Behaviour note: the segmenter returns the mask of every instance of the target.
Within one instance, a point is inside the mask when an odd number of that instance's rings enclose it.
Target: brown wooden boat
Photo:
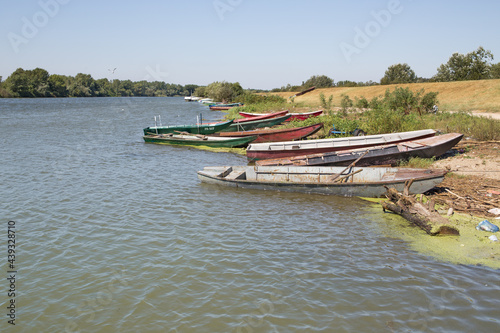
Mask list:
[[[307,166],[332,165],[348,165],[358,159],[356,166],[381,165],[394,165],[401,160],[406,160],[412,157],[430,158],[440,156],[445,153],[458,143],[463,138],[463,134],[455,133],[441,135],[422,139],[407,141],[395,144],[376,146],[365,148],[326,153],[315,154],[256,161],[256,165],[269,166],[275,165],[278,166],[286,165]]]

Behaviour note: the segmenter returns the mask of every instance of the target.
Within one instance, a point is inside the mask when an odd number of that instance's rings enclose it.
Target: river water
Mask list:
[[[145,144],[142,139],[142,129],[153,124],[155,115],[161,115],[163,124],[194,123],[199,112],[206,120],[222,119],[222,112],[212,112],[199,103],[187,103],[181,98],[73,98],[69,99],[0,99],[1,177],[0,198],[2,279],[0,283],[2,311],[0,328],[23,332],[494,332],[500,331],[500,296],[498,271],[487,267],[454,264],[416,252],[402,238],[391,237],[391,228],[400,228],[398,232],[421,233],[361,199],[265,191],[253,191],[201,184],[195,172],[209,165],[235,165],[247,163],[244,156],[179,147]],[[15,261],[13,268],[8,265],[8,226],[15,225]],[[12,299],[15,303],[15,326],[8,322]],[[15,296],[7,294],[14,281]]]

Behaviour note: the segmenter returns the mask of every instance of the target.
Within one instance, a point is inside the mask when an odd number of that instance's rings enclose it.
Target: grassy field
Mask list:
[[[438,92],[439,107],[440,111],[464,111],[487,112],[500,112],[500,79],[495,80],[464,81],[456,82],[418,83],[412,84],[384,85],[361,87],[338,87],[317,89],[313,91],[294,98],[294,102],[299,107],[303,107],[320,108],[320,94],[323,93],[327,100],[332,94],[334,106],[340,106],[341,95],[346,94],[353,100],[357,97],[364,97],[370,100],[374,97],[384,95],[386,89],[394,90],[395,87],[408,87],[413,91],[418,91],[424,89],[425,93],[432,92]],[[296,93],[290,92],[274,93],[287,99]]]

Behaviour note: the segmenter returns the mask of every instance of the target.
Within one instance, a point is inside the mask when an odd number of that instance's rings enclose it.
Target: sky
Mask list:
[[[238,82],[246,89],[269,89],[301,84],[314,75],[325,75],[336,81],[380,81],[389,66],[400,63],[407,63],[419,77],[429,78],[435,75],[439,66],[447,62],[453,53],[465,54],[477,50],[481,46],[500,58],[500,2],[488,0],[465,1],[459,0],[361,0],[357,1],[337,0],[193,0],[186,1],[152,0],[24,0],[20,1],[0,0],[0,75],[4,80],[18,68],[29,69],[42,68],[53,74],[74,76],[79,73],[89,74],[95,79],[103,78],[138,81],[164,81],[168,83],[206,85],[216,81]]]

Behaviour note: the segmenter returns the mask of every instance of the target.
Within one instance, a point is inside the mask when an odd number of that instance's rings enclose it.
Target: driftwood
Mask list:
[[[381,203],[384,211],[388,210],[400,215],[412,223],[418,226],[429,234],[432,235],[459,235],[459,231],[455,227],[451,226],[448,220],[435,211],[434,206],[434,200],[429,201],[427,205],[417,201],[415,197],[399,193],[395,188],[387,189],[386,196],[390,201],[385,201]],[[410,185],[412,184],[407,184],[405,193]]]

